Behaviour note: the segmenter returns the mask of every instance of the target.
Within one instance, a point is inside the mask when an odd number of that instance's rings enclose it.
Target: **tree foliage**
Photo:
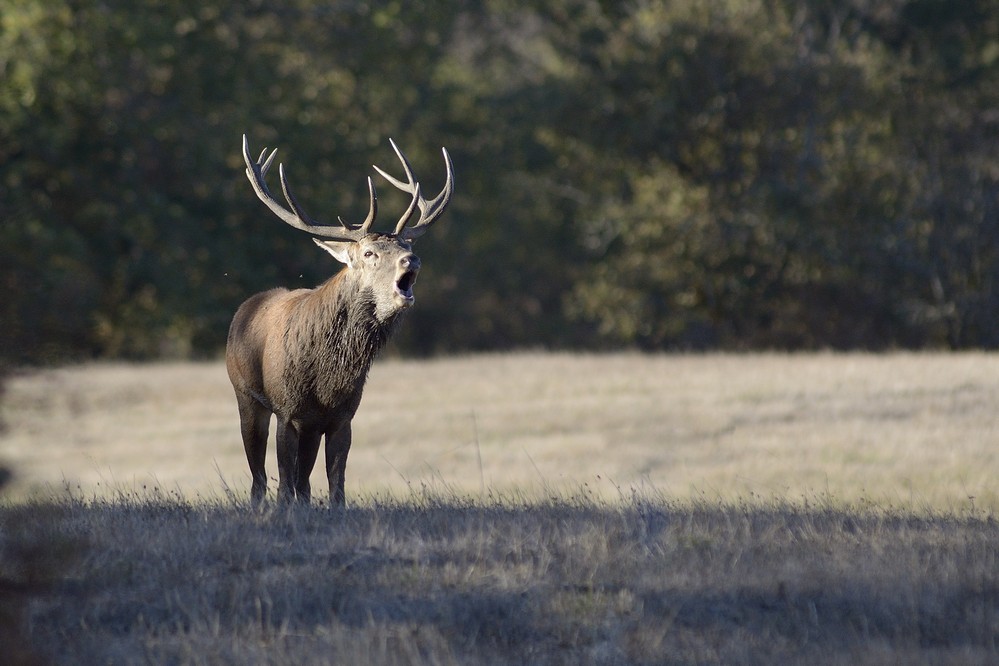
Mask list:
[[[168,0],[149,7],[118,1],[9,0],[0,20],[0,350],[14,362],[93,356],[142,358],[217,353],[233,310],[249,293],[272,286],[312,286],[336,269],[296,232],[268,217],[242,176],[239,140],[245,131],[255,147],[279,146],[295,190],[312,214],[325,220],[362,215],[371,160],[391,168],[390,135],[403,146],[429,189],[441,186],[440,145],[449,147],[459,182],[453,208],[420,248],[426,267],[419,301],[397,344],[412,353],[531,346],[678,348],[999,346],[999,114],[999,10],[987,0],[953,3],[936,0],[710,0],[706,2],[559,0],[531,10],[511,1],[354,4],[302,0],[286,3]],[[382,187],[383,216],[406,203]]]

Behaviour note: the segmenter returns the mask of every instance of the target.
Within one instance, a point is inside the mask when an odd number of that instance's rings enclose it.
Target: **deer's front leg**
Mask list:
[[[346,462],[351,443],[351,426],[349,420],[337,429],[328,430],[325,436],[326,468],[330,491],[331,506],[343,506],[345,502],[345,470]]]
[[[297,479],[299,451],[299,434],[292,424],[279,418],[277,426],[276,442],[279,479],[278,494],[279,500],[289,502],[295,498],[295,486]]]
[[[310,476],[315,464],[322,436],[322,432],[306,430],[299,437],[298,462],[295,483],[295,488],[298,501],[304,504],[309,504],[311,500],[311,491]]]

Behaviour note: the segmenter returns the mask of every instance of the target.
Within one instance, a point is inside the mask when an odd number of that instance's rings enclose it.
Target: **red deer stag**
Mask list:
[[[277,417],[278,496],[283,500],[311,501],[310,475],[317,457],[321,437],[325,436],[326,467],[332,505],[343,505],[345,466],[351,442],[351,422],[360,401],[370,365],[389,337],[401,314],[414,303],[413,286],[420,268],[420,260],[412,251],[412,243],[438,219],[449,203],[453,189],[453,165],[445,148],[446,182],[441,192],[429,201],[424,198],[407,159],[391,139],[391,145],[402,164],[407,182],[401,181],[374,167],[389,183],[413,196],[393,233],[370,232],[378,207],[373,181],[367,178],[370,202],[367,218],[359,225],[320,225],[308,217],[288,187],[283,165],[279,165],[279,178],[288,208],[272,196],[264,180],[277,152],[264,150],[254,163],[244,134],[242,148],[248,178],[257,196],[284,222],[313,236],[314,242],[346,266],[316,289],[274,289],[256,294],[244,302],[233,317],[227,340],[226,365],[237,399],[243,442],[252,477],[251,499],[258,504],[266,494],[265,456],[271,414]],[[420,215],[414,225],[408,225],[418,207]]]

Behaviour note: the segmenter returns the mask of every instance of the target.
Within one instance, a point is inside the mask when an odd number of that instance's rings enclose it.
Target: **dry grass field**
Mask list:
[[[574,664],[995,664],[999,631],[999,525],[992,519],[953,516],[915,517],[891,510],[853,511],[762,502],[752,505],[669,501],[651,496],[612,504],[579,499],[469,503],[452,496],[416,495],[403,503],[373,502],[339,511],[270,505],[260,512],[228,501],[188,503],[150,494],[103,500],[65,499],[49,505],[0,505],[0,639],[7,664]]]
[[[868,501],[919,510],[998,509],[999,501],[999,354],[894,354],[722,355],[578,355],[544,354],[487,355],[422,361],[384,360],[374,365],[354,427],[354,443],[347,466],[347,496],[405,496],[428,485],[475,497],[488,490],[543,495],[549,489],[586,491],[610,500],[639,487],[674,498],[800,500],[820,496],[847,504]],[[9,428],[0,437],[0,460],[17,471],[16,494],[67,484],[91,496],[153,487],[189,498],[218,498],[224,486],[244,497],[250,483],[239,437],[235,403],[223,366],[217,362],[145,365],[91,365],[21,373],[8,381],[0,415]],[[327,488],[319,465],[312,483],[320,498]],[[276,477],[272,439],[267,468]]]
[[[996,396],[999,357],[987,354],[607,356],[519,355],[377,363],[355,424],[355,447],[348,464],[347,510],[268,504],[251,510],[233,402],[221,364],[98,365],[23,373],[9,381],[1,413],[8,425],[0,455],[21,479],[0,504],[0,662],[18,664],[815,664],[990,664],[999,661],[999,525],[996,519]]]

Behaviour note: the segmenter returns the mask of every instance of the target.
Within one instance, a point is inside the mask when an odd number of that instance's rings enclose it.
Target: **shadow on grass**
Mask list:
[[[616,505],[573,496],[542,499],[505,498],[484,502],[428,493],[403,501],[371,499],[345,510],[269,505],[257,511],[231,499],[188,502],[182,498],[125,493],[115,501],[69,498],[0,507],[5,543],[61,544],[73,554],[49,557],[45,589],[29,595],[22,614],[30,643],[52,662],[293,663],[784,663],[808,660],[857,663],[959,659],[986,662],[996,657],[999,530],[990,515],[912,515],[889,508],[801,506],[779,501],[728,504],[678,503],[662,498],[635,497]]]

